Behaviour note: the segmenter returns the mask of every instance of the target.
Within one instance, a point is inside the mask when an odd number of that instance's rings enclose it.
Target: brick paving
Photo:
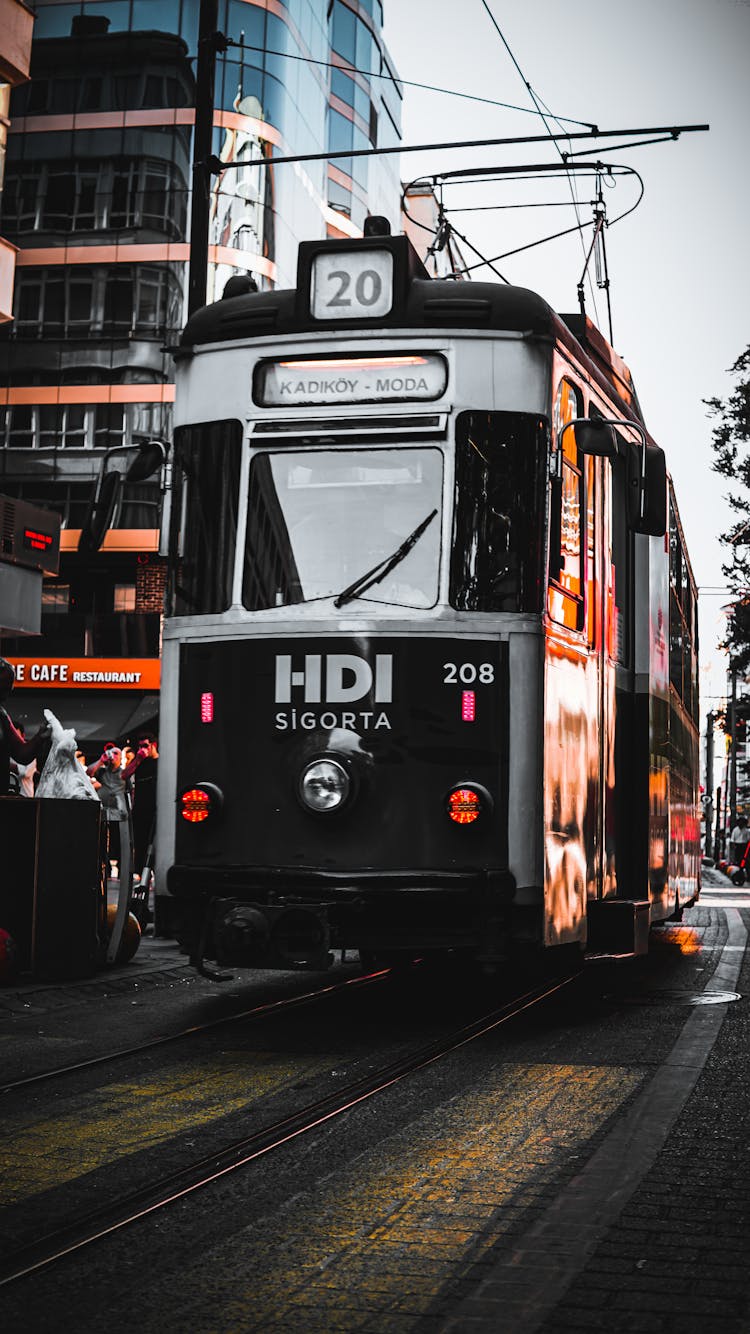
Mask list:
[[[736,985],[744,1000],[728,1005],[703,1069],[654,1162],[623,1207],[588,1248],[588,1256],[566,1288],[558,1254],[576,1250],[569,1235],[556,1237],[548,1225],[540,1238],[539,1251],[523,1250],[524,1239],[517,1237],[479,1287],[437,1326],[450,1334],[493,1331],[526,1334],[569,1334],[573,1331],[606,1330],[608,1334],[750,1334],[750,1002],[750,951],[744,952]],[[549,1277],[560,1293],[550,1309],[536,1311],[527,1275],[536,1262],[542,1292]],[[705,943],[714,938],[724,915],[700,907],[689,915],[692,922],[705,928]],[[569,1207],[562,1221],[580,1228],[579,1246],[585,1250],[588,1219],[584,1209],[576,1219]],[[745,928],[750,930],[750,908],[740,911]],[[518,1262],[517,1283],[513,1282],[513,1264]]]
[[[614,1334],[746,1334],[750,1331],[750,1003],[728,1005],[724,1022],[702,1073],[655,1164],[550,1317],[540,1327],[540,1334],[605,1327]],[[746,954],[740,973],[738,990],[746,997],[750,994],[750,959]]]
[[[599,1037],[583,1023],[570,1040],[566,1023],[549,1027],[548,1077],[560,1079],[560,1047],[572,1040],[578,1063],[567,1079],[592,1083],[610,1078],[621,1104],[611,1119],[599,1113],[588,1129],[581,1108],[563,1119],[587,1144],[580,1161],[544,1104],[538,1118],[539,1147],[535,1157],[527,1125],[534,1109],[529,1093],[515,1101],[522,1110],[511,1124],[513,1066],[505,1064],[492,1081],[496,1102],[490,1121],[477,1103],[477,1127],[470,1121],[471,1099],[454,1095],[441,1112],[424,1107],[425,1144],[414,1140],[421,1123],[417,1109],[407,1130],[352,1151],[351,1166],[310,1163],[310,1183],[304,1181],[303,1160],[295,1165],[296,1194],[277,1220],[261,1206],[258,1219],[224,1243],[214,1223],[212,1262],[234,1257],[218,1283],[208,1319],[205,1256],[190,1270],[160,1271],[152,1289],[129,1293],[128,1326],[148,1330],[277,1331],[284,1334],[364,1331],[368,1334],[553,1334],[592,1330],[641,1334],[750,1334],[750,1126],[750,1002],[661,1012],[615,1011],[609,1028],[605,1006]],[[647,1121],[625,1123],[641,1095],[658,1086],[669,1063],[695,1071],[692,1092],[676,1104],[675,1120],[640,1173],[634,1168],[624,1202],[606,1198],[606,1166],[636,1155],[650,1128]],[[78,1005],[114,988],[167,985],[187,968],[182,958],[145,950],[139,968],[70,986],[26,989],[0,1000],[43,1007]],[[750,931],[750,907],[724,913],[706,905],[688,915],[702,936],[706,979],[721,958],[710,986],[729,985],[750,996],[750,958],[727,932],[727,916]],[[526,1152],[516,1159],[522,1181],[487,1152],[486,1124],[512,1163],[514,1133],[523,1135]],[[586,1197],[575,1199],[575,1184],[587,1174],[590,1183],[599,1171],[600,1217],[592,1217]],[[709,1032],[716,1039],[699,1060],[689,1035]],[[632,1097],[613,1065],[621,1059],[634,1070]],[[243,1215],[249,1208],[238,1187],[228,1206]],[[655,970],[648,976],[670,996],[670,977]],[[163,1226],[175,1244],[180,1222],[174,1215]],[[542,1090],[546,1069],[528,1075],[534,1090]],[[550,1300],[529,1303],[535,1280]],[[508,1263],[525,1246],[524,1262],[514,1275]],[[124,1330],[111,1305],[102,1322]],[[109,1300],[117,1289],[117,1264],[108,1274]],[[555,1234],[556,1206],[562,1201],[560,1232]],[[96,1327],[81,1317],[80,1330]],[[643,1039],[647,1023],[655,1036]],[[625,1046],[612,1048],[618,1034]]]

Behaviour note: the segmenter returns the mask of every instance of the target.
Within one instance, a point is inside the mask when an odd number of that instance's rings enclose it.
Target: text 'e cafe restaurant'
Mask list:
[[[158,723],[160,674],[159,658],[25,657],[8,656],[16,671],[16,683],[9,705],[10,715],[30,733],[44,721],[44,708],[52,711],[64,727],[73,729],[80,747],[88,753],[107,741],[117,742],[135,738],[141,731],[156,730]]]

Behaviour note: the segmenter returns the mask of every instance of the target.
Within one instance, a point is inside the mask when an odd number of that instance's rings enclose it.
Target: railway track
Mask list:
[[[354,1081],[210,1155],[151,1182],[145,1186],[93,1211],[6,1254],[0,1267],[0,1288],[37,1272],[80,1251],[239,1170],[300,1137],[310,1133],[435,1062],[539,1005],[576,979],[577,973],[540,984],[496,1009],[483,1014]],[[251,1016],[275,1008],[271,1005],[247,1012]],[[383,975],[377,974],[354,981],[371,982]],[[297,1002],[314,999],[325,993],[316,993]]]
[[[182,1029],[174,1033],[161,1035],[142,1043],[122,1048],[78,1062],[58,1067],[0,1085],[0,1095],[28,1089],[59,1079],[144,1054],[152,1050],[234,1024],[264,1017],[313,1004],[323,997],[335,995],[349,988],[363,988],[380,982],[389,976],[390,969],[380,969],[295,996],[265,1003]]]

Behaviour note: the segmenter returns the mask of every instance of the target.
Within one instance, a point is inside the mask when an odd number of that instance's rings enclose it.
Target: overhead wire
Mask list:
[[[304,63],[338,70],[345,74],[357,74],[366,79],[382,79],[395,84],[438,93],[462,99],[475,101],[524,114],[537,114],[532,108],[518,106],[475,94],[455,90],[402,78],[390,72],[379,72],[361,69],[348,63],[321,60],[311,57],[273,50],[259,45],[226,38],[227,45]],[[554,116],[555,121],[584,127],[594,132],[599,128],[595,123],[565,116]]]
[[[588,175],[598,178],[604,173],[609,176],[635,176],[640,188],[638,196],[633,204],[608,222],[611,226],[624,219],[638,207],[644,195],[645,187],[639,172],[626,164],[608,163],[574,163],[568,168],[558,163],[517,165],[510,167],[496,166],[483,168],[467,167],[416,179],[404,186],[402,204],[407,217],[421,229],[434,233],[434,229],[414,218],[409,214],[406,202],[410,190],[419,185],[431,185],[434,190],[440,185],[441,193],[445,185],[464,183],[486,184],[501,179],[513,181],[548,180],[550,173],[569,170],[584,177]],[[479,257],[482,262],[455,270],[453,276],[459,278],[486,265],[508,282],[495,266],[499,261],[561,237],[583,231],[589,224],[578,220],[575,226],[552,233],[488,259],[450,223],[459,238]],[[523,205],[500,206],[491,207],[526,207]],[[451,208],[451,213],[463,210]],[[566,202],[558,206],[572,206]],[[473,175],[479,179],[472,182]]]
[[[493,257],[492,261],[486,261],[494,264],[507,258],[564,236],[582,231],[591,224],[578,222],[575,226],[558,231]],[[635,203],[611,220],[608,225],[612,226],[621,221],[638,207],[644,195],[645,187],[641,175],[633,168],[629,168],[617,163],[620,172],[633,175],[637,178],[640,188],[640,192]],[[471,265],[459,271],[461,276],[473,271],[482,265]]]
[[[511,204],[471,205],[464,205],[452,206],[451,213],[491,211],[507,211],[519,209],[527,209],[542,208],[546,209],[559,208],[571,208],[574,201],[565,200],[563,201],[522,202]]]
[[[425,258],[429,258],[439,246],[445,220],[445,216],[442,206],[442,196],[438,208],[438,226],[437,230],[414,217],[409,212],[407,205],[408,191],[418,182],[412,182],[402,188],[401,206],[405,215],[413,225],[432,234],[434,239],[427,252]],[[481,263],[473,267],[488,267],[504,282],[510,286],[509,280],[496,266],[495,261],[487,260],[473,243],[468,240],[452,223],[446,224],[446,244],[450,253],[450,237],[451,231],[475,254],[480,258]],[[457,270],[454,263],[451,277],[458,277],[461,273],[470,271],[469,269]],[[437,190],[438,180],[437,176],[432,183],[433,190]]]
[[[487,0],[480,0],[493,26],[531,98],[547,133],[551,136],[550,127],[543,109],[543,104],[525,75],[493,13]],[[580,225],[580,215],[578,209],[578,202],[572,180],[566,173],[569,188],[575,207],[577,220]],[[596,299],[590,275],[589,276],[589,285],[595,312],[598,318]],[[580,235],[582,250],[585,256],[586,251],[582,233],[582,229],[579,225],[578,231]],[[555,140],[556,150],[564,163],[565,159]],[[547,116],[554,120],[558,119],[547,109]]]

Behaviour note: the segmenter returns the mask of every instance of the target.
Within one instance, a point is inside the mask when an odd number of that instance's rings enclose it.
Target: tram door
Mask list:
[[[615,593],[616,571],[613,559],[613,481],[609,460],[590,457],[585,460],[586,532],[586,635],[596,679],[595,725],[596,775],[596,794],[592,793],[594,836],[592,876],[589,883],[589,893],[598,898],[606,897],[616,890],[616,731],[617,721],[616,668],[618,633],[618,613]]]
[[[591,669],[596,673],[596,783],[590,797],[589,894],[599,898],[631,892],[633,852],[634,752],[637,721],[635,717],[632,664],[632,539],[627,526],[625,508],[625,476],[624,455],[613,461],[591,457],[584,461],[586,508],[586,633]]]
[[[579,454],[573,433],[564,431],[565,424],[583,415],[583,397],[577,386],[564,377],[557,388],[554,423],[555,435],[561,443],[556,469],[559,512],[552,505],[545,684],[545,831],[546,847],[545,888],[547,944],[561,943],[581,937],[588,901],[614,891],[613,811],[615,697],[612,644],[616,635],[611,560],[611,480],[608,460]]]

